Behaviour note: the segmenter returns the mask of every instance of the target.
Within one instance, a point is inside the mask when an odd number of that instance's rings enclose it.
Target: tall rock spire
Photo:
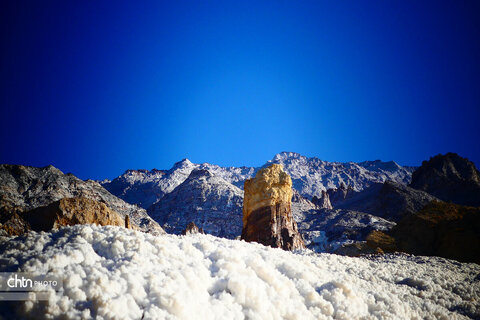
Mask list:
[[[281,248],[285,250],[293,250],[305,247],[302,237],[298,231],[296,223],[293,219],[291,211],[292,185],[292,181],[289,175],[283,171],[282,165],[277,164],[273,164],[268,167],[258,171],[254,178],[246,180],[244,186],[243,222],[242,239],[251,242],[257,242],[269,246]]]

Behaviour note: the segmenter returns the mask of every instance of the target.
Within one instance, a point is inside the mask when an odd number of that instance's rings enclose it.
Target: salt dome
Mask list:
[[[0,238],[0,272],[17,271],[60,276],[63,280],[63,287],[46,301],[0,302],[1,313],[6,318],[83,319],[287,319],[417,319],[434,318],[457,319],[480,317],[480,265],[463,263],[436,257],[418,257],[406,255],[390,255],[362,258],[354,258],[328,254],[317,254],[307,250],[293,253],[256,244],[204,235],[177,236],[171,235],[155,236],[119,227],[79,225],[48,233],[29,233],[19,238]]]

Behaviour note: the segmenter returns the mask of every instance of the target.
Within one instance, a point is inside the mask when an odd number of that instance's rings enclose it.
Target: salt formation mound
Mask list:
[[[283,171],[282,165],[277,164],[273,164],[257,172],[255,178],[246,180],[244,186],[243,222],[242,239],[251,242],[257,242],[266,245],[287,250],[292,250],[306,247],[298,230],[296,223],[293,219],[291,208],[291,201],[293,193],[292,188],[292,181],[289,175]]]
[[[85,225],[75,225],[52,233],[32,232],[17,238],[0,238],[0,271],[19,271],[53,275],[63,279],[63,287],[46,301],[0,302],[0,315],[7,319],[21,318],[44,319],[58,318],[67,319],[91,318],[102,319],[286,319],[389,319],[436,318],[459,319],[480,317],[478,276],[480,265],[461,263],[437,257],[416,257],[404,255],[388,255],[369,258],[353,258],[328,254],[314,254],[309,251],[294,253],[257,244],[219,238],[208,235],[177,236],[173,235],[156,236],[120,227]]]

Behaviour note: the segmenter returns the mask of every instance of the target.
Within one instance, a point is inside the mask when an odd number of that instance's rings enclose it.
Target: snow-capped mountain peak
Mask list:
[[[173,170],[177,169],[181,169],[188,168],[196,166],[196,165],[192,163],[189,159],[185,158],[175,163],[172,168]]]

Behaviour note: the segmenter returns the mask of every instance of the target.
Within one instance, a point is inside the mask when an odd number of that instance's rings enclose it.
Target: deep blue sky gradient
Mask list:
[[[81,178],[113,178],[129,168],[168,169],[175,162],[186,157],[197,163],[208,162],[226,166],[259,166],[280,151],[293,151],[331,161],[394,160],[403,165],[415,165],[435,154],[454,151],[480,165],[480,3],[476,1],[190,1],[147,2],[47,1],[3,1],[1,5],[0,100],[0,162],[40,166],[52,164],[65,172],[72,172]]]

